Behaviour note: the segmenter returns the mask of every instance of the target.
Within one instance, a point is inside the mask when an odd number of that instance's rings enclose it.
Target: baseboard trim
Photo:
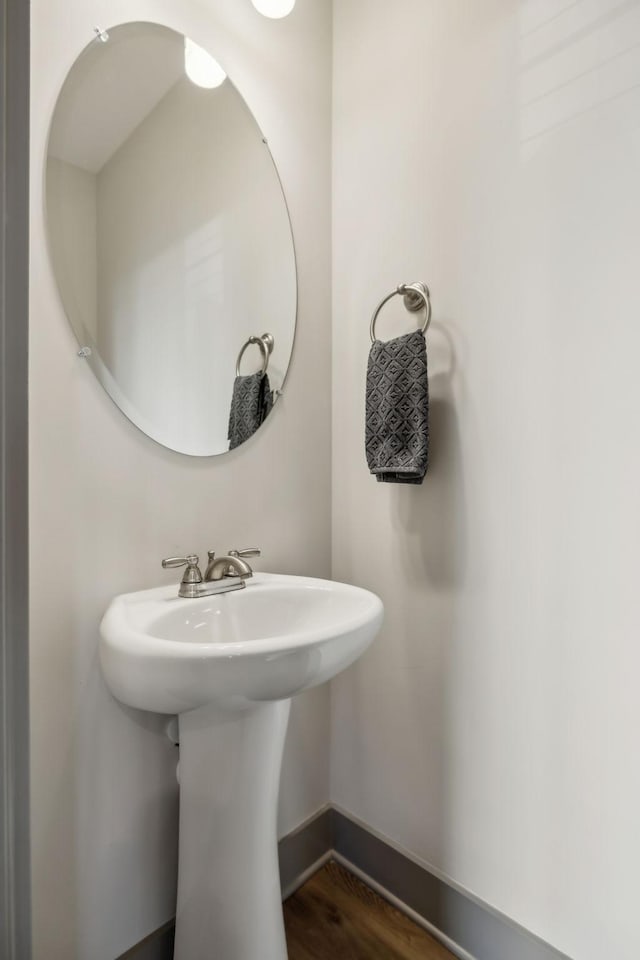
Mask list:
[[[283,899],[287,898],[330,859],[335,859],[428,931],[461,960],[566,960],[571,959],[491,907],[436,873],[342,810],[330,806],[324,808],[282,839],[278,845]],[[173,921],[172,920],[117,960],[172,960]]]
[[[279,860],[282,897],[286,899],[330,859],[333,850],[334,822],[334,811],[330,806],[326,806],[311,817],[293,831],[279,841]]]
[[[117,960],[173,960],[175,927],[175,919],[172,919],[131,948],[117,958]]]
[[[369,887],[408,917],[417,925],[424,929],[454,955],[459,960],[478,960],[451,940],[422,916],[409,907],[388,890],[358,867],[336,851],[333,851],[333,859],[351,873],[360,879]]]
[[[333,844],[336,857],[355,870],[362,878],[436,936],[457,956],[466,960],[551,960],[571,960],[567,956],[493,908],[439,876],[343,811],[333,808]]]

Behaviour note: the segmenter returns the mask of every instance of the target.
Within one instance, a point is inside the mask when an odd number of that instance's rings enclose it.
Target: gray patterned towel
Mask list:
[[[428,468],[429,424],[429,401],[426,344],[423,332],[418,330],[409,334],[384,342],[376,340],[371,347],[368,363],[366,386],[366,426],[365,437],[367,462],[371,473],[381,482],[421,484]]]
[[[234,383],[230,411],[228,431],[229,449],[233,449],[249,439],[263,423],[273,406],[273,395],[270,388],[268,374],[259,373],[236,377]]]

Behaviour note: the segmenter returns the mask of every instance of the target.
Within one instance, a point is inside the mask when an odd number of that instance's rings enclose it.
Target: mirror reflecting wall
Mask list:
[[[51,125],[46,172],[46,201],[51,257],[63,304],[86,360],[117,405],[146,434],[172,450],[201,457],[222,453],[248,439],[267,417],[282,387],[294,342],[297,292],[294,249],[288,213],[278,175],[262,133],[237,90],[207,53],[172,30],[150,23],[134,23],[108,30],[108,39],[97,38],[74,64],[60,93]]]

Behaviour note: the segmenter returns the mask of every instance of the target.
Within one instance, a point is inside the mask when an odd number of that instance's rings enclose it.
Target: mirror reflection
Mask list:
[[[167,447],[190,455],[207,456],[231,450],[250,438],[268,416],[281,389],[291,356],[296,318],[296,270],[290,222],[279,178],[263,135],[239,93],[213,58],[189,39],[156,24],[136,23],[110,29],[106,41],[96,38],[71,69],[57,102],[50,133],[46,175],[47,215],[52,262],[64,307],[89,365],[122,411],[145,433]]]

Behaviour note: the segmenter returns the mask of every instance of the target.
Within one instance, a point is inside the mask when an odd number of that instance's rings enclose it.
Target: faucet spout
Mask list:
[[[216,558],[214,552],[209,550],[209,562],[204,577],[204,582],[218,581],[228,578],[240,578],[244,580],[253,576],[253,571],[250,565],[243,559],[239,556],[230,554]]]

